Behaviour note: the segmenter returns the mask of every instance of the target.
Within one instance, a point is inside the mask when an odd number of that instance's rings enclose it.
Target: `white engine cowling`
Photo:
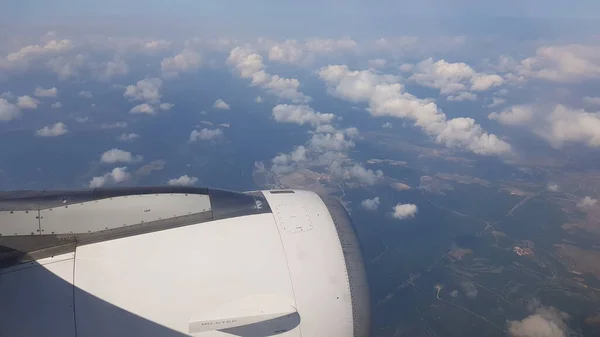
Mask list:
[[[306,191],[287,190],[240,193],[202,188],[178,187],[150,187],[75,191],[0,192],[0,336],[59,336],[64,337],[131,336],[289,336],[366,337],[369,332],[370,308],[367,283],[361,251],[350,218],[340,203]]]

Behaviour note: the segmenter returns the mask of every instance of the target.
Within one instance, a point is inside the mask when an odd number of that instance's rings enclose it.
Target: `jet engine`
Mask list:
[[[307,191],[295,190],[273,190],[241,193],[208,188],[160,186],[51,191],[22,191],[0,192],[0,337],[62,337],[139,336],[148,337],[213,336],[365,337],[369,334],[370,312],[368,286],[360,247],[350,218],[340,202]]]

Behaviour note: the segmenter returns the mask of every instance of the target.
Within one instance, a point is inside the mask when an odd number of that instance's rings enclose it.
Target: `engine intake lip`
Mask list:
[[[344,257],[348,278],[352,305],[353,325],[353,337],[365,337],[369,336],[371,316],[370,307],[370,297],[368,284],[362,249],[359,242],[354,225],[347,211],[339,201],[322,195],[322,199],[329,211],[338,234]]]

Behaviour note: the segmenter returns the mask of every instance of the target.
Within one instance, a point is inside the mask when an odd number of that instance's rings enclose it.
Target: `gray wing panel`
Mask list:
[[[9,191],[0,191],[0,211],[34,210],[51,208],[102,199],[132,195],[161,194],[189,194],[208,195],[208,188],[183,186],[142,186],[140,187],[119,187],[88,189],[74,190],[75,189],[63,190],[31,190]]]
[[[261,193],[242,193],[223,190],[193,187],[160,186],[152,187],[101,188],[97,189],[53,191],[22,191],[0,192],[0,269],[12,265],[74,250],[76,246],[195,224],[234,217],[272,212],[268,203]]]

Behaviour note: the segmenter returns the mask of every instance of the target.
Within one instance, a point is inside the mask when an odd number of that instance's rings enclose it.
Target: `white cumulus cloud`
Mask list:
[[[255,82],[254,78],[259,72],[263,70],[264,66],[262,56],[248,49],[240,47],[235,47],[237,48],[232,49],[227,60],[228,63],[236,67],[240,74],[241,78],[252,78],[254,83]]]
[[[502,85],[504,83],[504,79],[500,76],[496,74],[477,74],[470,79],[470,89],[474,91],[486,91],[494,87]]]
[[[135,85],[129,85],[125,88],[124,97],[129,98],[134,100],[145,101],[149,103],[156,103],[160,101],[161,95],[160,91],[162,86],[162,80],[158,78],[149,78],[138,81]]]
[[[87,98],[92,98],[93,96],[92,92],[90,91],[86,91],[82,90],[77,94],[80,96]]]
[[[558,103],[557,105],[519,105],[508,108],[501,112],[495,112],[488,115],[488,118],[496,120],[502,124],[512,126],[527,126],[535,134],[544,139],[554,147],[558,148],[562,147],[565,143],[582,143],[590,147],[600,147],[600,112],[591,112],[581,109],[573,109]]]
[[[307,155],[309,150],[304,146],[301,145],[296,147],[291,153],[287,154],[280,154],[272,159],[273,166],[272,167],[273,172],[278,173],[285,173],[293,171],[297,168],[299,163],[305,163],[308,159]]]
[[[502,105],[506,103],[506,99],[497,97],[492,97],[492,102],[489,104],[485,106],[490,108]]]
[[[321,55],[332,56],[338,55],[350,51],[355,51],[357,48],[357,43],[349,38],[335,39],[325,39],[314,38],[303,41],[289,39],[282,42],[262,39],[262,44],[268,48],[268,56],[269,60],[290,64],[299,65],[308,65],[316,58]]]
[[[46,126],[42,128],[37,130],[36,133],[37,136],[46,137],[53,137],[60,136],[65,134],[69,131],[68,130],[64,123],[60,122],[58,122],[50,126]]]
[[[370,71],[350,71],[346,65],[335,65],[322,68],[319,72],[319,76],[326,82],[332,95],[355,102],[365,101],[369,103],[369,113],[374,116],[384,116],[409,119],[414,121],[414,125],[421,128],[436,141],[448,147],[462,148],[481,155],[497,155],[511,153],[510,145],[495,135],[487,133],[474,119],[461,117],[448,120],[446,116],[432,100],[420,99],[404,91],[404,86],[397,82],[397,78],[393,76],[376,74]]]
[[[488,115],[488,119],[496,120],[500,123],[506,125],[521,125],[526,124],[531,121],[534,115],[533,107],[525,105],[516,105],[518,106],[513,106],[501,112],[493,112]]]
[[[397,219],[400,220],[414,217],[418,211],[417,206],[413,204],[401,204],[399,203],[393,207],[393,212],[392,216]]]
[[[11,92],[9,90],[8,92],[4,92],[0,94],[0,98],[3,98],[9,100],[13,100],[17,97]]]
[[[350,138],[355,138],[359,137],[359,130],[355,127],[351,127],[343,130],[344,134]]]
[[[235,67],[242,78],[251,79],[252,85],[260,86],[273,95],[285,99],[290,100],[294,103],[306,103],[312,99],[299,91],[300,82],[296,79],[292,78],[284,78],[277,75],[272,75],[265,71],[265,67],[262,56],[249,49],[240,47],[236,47],[230,51],[227,63]]]
[[[17,106],[21,109],[37,109],[38,105],[40,102],[37,100],[31,97],[32,96],[24,95],[26,96],[21,96],[17,98]]]
[[[547,188],[548,191],[554,192],[558,192],[559,190],[560,189],[558,184],[554,183],[548,183]]]
[[[277,75],[272,75],[269,81],[264,83],[263,86],[270,93],[281,98],[289,100],[296,103],[303,102],[308,102],[310,99],[306,96],[298,91],[300,83],[297,79],[293,78],[284,78]]]
[[[380,204],[380,202],[379,197],[375,197],[371,199],[366,199],[361,202],[361,206],[366,210],[370,211],[374,211],[378,209]]]
[[[600,97],[595,97],[587,96],[583,98],[583,102],[589,105],[600,106]]]
[[[52,58],[46,62],[46,66],[48,67],[50,71],[56,74],[60,80],[65,80],[79,75],[81,69],[85,66],[86,62],[86,56],[79,54],[74,56],[60,56]]]
[[[587,208],[595,206],[597,203],[597,199],[592,198],[588,196],[586,196],[577,203],[577,207],[583,208]]]
[[[108,183],[121,183],[126,181],[130,179],[131,175],[127,170],[127,167],[116,167],[111,171],[101,176],[93,177],[89,183],[89,188],[94,188],[101,187]]]
[[[306,47],[309,51],[322,54],[326,54],[340,52],[342,51],[355,50],[358,46],[357,42],[348,37],[344,37],[339,39],[325,39],[317,38],[309,39],[306,43]]]
[[[317,133],[313,134],[311,138],[308,142],[310,148],[318,152],[337,151],[346,151],[354,147],[355,143],[351,140],[347,138],[343,132],[336,131],[335,133]]]
[[[226,102],[219,98],[219,99],[216,100],[213,105],[213,108],[218,109],[228,110],[230,109],[230,105],[226,103]]]
[[[315,133],[334,133],[338,131],[333,125],[327,124],[323,124],[321,125],[317,125],[317,127],[315,129]]]
[[[373,185],[377,183],[383,176],[383,172],[381,170],[377,170],[367,169],[360,164],[355,164],[349,168],[345,169],[344,175],[345,173],[349,178],[354,179],[359,182],[365,184],[369,185]]]
[[[132,141],[138,139],[140,136],[138,134],[134,133],[122,133],[121,135],[117,137],[117,140],[122,141]]]
[[[198,182],[199,179],[197,177],[185,175],[183,175],[177,178],[171,179],[168,181],[168,185],[175,186],[189,186],[193,185]]]
[[[552,307],[537,307],[532,314],[519,321],[507,321],[508,335],[511,337],[568,337],[570,330],[566,322],[569,317],[566,313],[560,311]]]
[[[54,55],[65,52],[71,49],[74,46],[70,40],[51,40],[42,45],[30,45],[23,47],[17,51],[9,54],[5,57],[0,59],[0,68],[6,68],[10,69],[26,67],[30,61],[32,61],[44,55]]]
[[[4,98],[0,98],[0,121],[7,121],[12,120],[20,116],[20,111],[18,107]]]
[[[377,58],[379,59],[372,59],[368,61],[369,67],[374,68],[383,68],[386,66],[387,62],[385,59]]]
[[[270,48],[268,56],[269,60],[272,60],[284,63],[295,64],[301,64],[307,61],[310,57],[304,47],[298,41],[294,40],[287,40],[282,43],[278,43],[274,45]]]
[[[152,52],[169,49],[171,45],[171,42],[164,40],[152,40],[144,43],[143,46],[144,50],[151,52]]]
[[[277,155],[272,161],[271,172],[277,175],[286,175],[293,172],[297,172],[305,169],[312,170],[316,168],[327,171],[332,178],[359,184],[370,185],[378,183],[383,177],[383,172],[380,170],[375,170],[367,169],[360,164],[354,162],[349,158],[347,152],[356,145],[351,138],[359,137],[359,132],[357,128],[351,127],[343,129],[338,129],[330,124],[317,124],[310,139],[304,145],[296,146],[292,152]]]
[[[473,101],[477,99],[477,95],[472,93],[466,92],[462,92],[456,95],[450,95],[445,98],[449,101]]]
[[[199,69],[202,64],[202,58],[200,54],[196,52],[186,49],[181,52],[171,57],[164,58],[161,62],[161,69],[163,76],[168,77],[174,77],[179,75],[180,73],[191,72]]]
[[[135,114],[147,114],[152,115],[156,113],[154,106],[147,103],[144,103],[137,105],[130,109],[130,113]]]
[[[291,161],[294,162],[302,162],[307,160],[307,149],[303,146],[298,146],[288,155],[283,155],[284,160],[282,161],[287,162]],[[283,156],[279,156],[275,158],[277,158],[281,159],[282,157]],[[276,159],[274,159],[274,162],[279,161]]]
[[[39,87],[38,87],[35,89],[34,96],[39,97],[56,97],[58,94],[58,89],[55,87],[50,88],[46,89]]]
[[[204,128],[199,131],[197,130],[193,130],[190,135],[189,140],[192,142],[200,140],[210,140],[215,139],[220,137],[224,134],[223,133],[221,129],[212,129]]]
[[[115,55],[112,60],[103,63],[95,66],[95,74],[98,79],[103,80],[109,80],[114,77],[117,76],[125,75],[129,73],[129,66],[119,55]]]
[[[536,55],[522,60],[514,67],[513,71],[518,75],[528,78],[533,78],[562,83],[594,79],[600,78],[600,46],[594,45],[571,44],[569,45],[556,45],[544,46],[537,49]]]
[[[582,110],[578,110],[570,109],[562,105],[557,105],[551,113],[546,116],[548,127],[537,132],[556,146],[560,146],[565,142],[580,142],[592,147],[596,147],[600,146],[600,112],[593,113]]]
[[[176,105],[169,103],[162,103],[158,105],[161,110],[167,111],[173,108]]]
[[[138,162],[144,159],[141,155],[134,155],[130,152],[114,148],[104,152],[101,156],[100,161],[103,163],[111,164],[118,163],[129,163]]]
[[[308,124],[315,126],[324,123],[329,123],[334,119],[335,115],[328,113],[315,112],[313,109],[306,105],[297,105],[279,104],[273,108],[272,113],[275,120],[282,123],[295,123],[301,125]]]
[[[447,95],[457,92],[464,92],[469,90],[476,91],[486,91],[493,87],[502,85],[504,81],[501,76],[494,74],[487,74],[479,73],[465,63],[450,63],[444,60],[439,60],[434,62],[432,58],[429,58],[416,65],[414,72],[410,79],[424,86],[439,89],[441,94]]]

